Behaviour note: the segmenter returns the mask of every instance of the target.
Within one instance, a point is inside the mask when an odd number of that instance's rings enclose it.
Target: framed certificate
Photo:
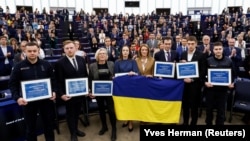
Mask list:
[[[227,86],[231,84],[232,83],[231,80],[231,69],[208,69],[208,83],[209,81],[212,85],[223,86]]]
[[[198,62],[186,62],[184,63],[176,63],[177,77],[177,79],[190,78],[198,78],[199,76],[198,66]]]
[[[113,82],[111,81],[92,81],[92,94],[95,96],[112,96],[113,90]]]
[[[128,72],[124,73],[115,73],[115,77],[124,76],[124,75],[128,75]]]
[[[161,62],[157,61],[155,62],[154,71],[154,76],[162,77],[173,78],[174,78],[175,70],[175,63],[171,62]]]
[[[47,79],[42,79],[26,81],[22,81],[21,84],[21,88],[23,97],[27,102],[40,100],[45,99],[52,97],[51,82],[49,78]]]
[[[88,88],[89,90],[88,85],[88,78],[74,78],[72,79],[66,79],[66,95],[73,97],[78,96],[87,95],[89,93]]]

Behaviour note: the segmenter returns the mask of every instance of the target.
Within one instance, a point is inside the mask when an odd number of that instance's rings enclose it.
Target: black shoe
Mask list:
[[[71,141],[78,141],[78,139],[76,135],[71,135]]]
[[[115,141],[117,137],[116,136],[116,131],[112,131],[111,140],[111,141]]]
[[[84,137],[86,134],[83,132],[79,130],[77,130],[76,135],[80,137]]]
[[[128,122],[124,123],[123,122],[122,127],[127,127],[128,126]]]
[[[99,131],[99,135],[103,135],[107,130],[108,132],[108,128],[103,128]]]

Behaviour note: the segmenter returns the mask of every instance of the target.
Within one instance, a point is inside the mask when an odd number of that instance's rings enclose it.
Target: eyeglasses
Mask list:
[[[107,53],[98,53],[98,55],[105,55]]]

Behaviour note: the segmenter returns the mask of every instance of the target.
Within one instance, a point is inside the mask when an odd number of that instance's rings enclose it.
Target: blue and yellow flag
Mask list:
[[[134,120],[147,122],[170,123],[179,123],[181,110],[181,104],[184,85],[183,80],[167,79],[147,78],[143,76],[122,76],[116,77],[113,81],[113,98],[115,106],[116,115],[118,120]]]

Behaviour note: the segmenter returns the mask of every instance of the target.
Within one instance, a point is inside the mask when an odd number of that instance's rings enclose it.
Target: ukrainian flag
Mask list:
[[[118,120],[134,120],[147,122],[170,123],[179,123],[181,110],[181,104],[184,85],[183,80],[168,79],[148,78],[141,76],[122,76],[116,77],[113,81],[113,98],[115,106],[115,110],[116,114]]]

